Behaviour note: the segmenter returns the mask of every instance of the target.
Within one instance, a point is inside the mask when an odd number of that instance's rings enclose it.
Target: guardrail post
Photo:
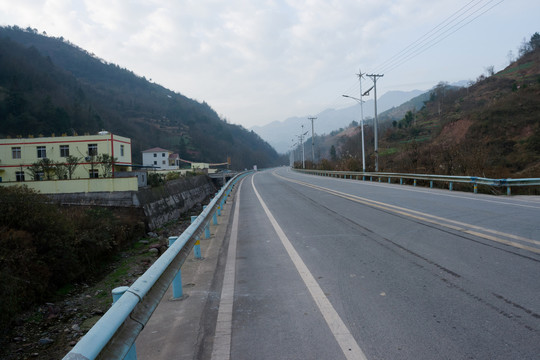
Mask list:
[[[403,178],[400,178],[400,185],[403,185]]]
[[[417,183],[417,179],[414,179],[414,181],[413,186],[416,187]]]
[[[373,181],[373,177],[371,175],[370,177],[370,181]]]
[[[130,288],[127,286],[122,286],[116,288],[112,290],[112,294],[113,302],[114,303]],[[137,360],[136,347],[134,342],[133,344],[128,352],[124,358],[124,360]]]
[[[430,188],[433,188],[433,180],[431,180],[430,183]]]
[[[183,297],[182,281],[181,274],[181,269],[179,269],[172,282],[173,295],[173,299],[179,299]],[[175,236],[172,236],[168,238],[169,243],[169,247],[172,246],[177,239],[179,237]]]
[[[381,181],[381,177],[379,177],[378,180],[379,184]]]
[[[216,210],[213,214],[213,225],[217,225],[218,224],[217,217],[217,212]]]
[[[451,181],[449,184],[449,191],[452,191],[453,189],[453,184]]]
[[[388,183],[391,183],[391,177],[388,177]]]
[[[511,187],[509,186],[507,186],[507,196],[510,196],[511,194]]]
[[[196,240],[195,244],[193,248],[194,252],[194,258],[197,259],[202,259],[201,253],[200,242],[199,236],[196,236]],[[193,223],[197,218],[197,216],[191,216],[191,223]]]
[[[365,176],[363,176],[362,179],[362,181],[365,181]]]
[[[210,232],[209,223],[208,221],[205,225],[205,237],[206,239],[210,238]],[[204,205],[203,208],[203,212],[207,207],[207,205]]]
[[[474,188],[473,186],[474,190],[474,192],[476,195],[478,191],[478,187],[477,183],[474,183]]]

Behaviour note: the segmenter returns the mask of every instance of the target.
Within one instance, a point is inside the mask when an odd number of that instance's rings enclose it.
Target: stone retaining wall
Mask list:
[[[153,230],[168,222],[179,218],[181,214],[187,211],[195,205],[205,200],[208,196],[213,195],[216,191],[215,187],[212,182],[207,176],[202,175],[169,181],[162,186],[153,188],[141,189],[137,191],[84,193],[56,194],[47,195],[55,201],[64,205],[95,206],[99,206],[123,208],[127,207],[138,208],[142,209],[144,214],[144,220],[147,230]]]

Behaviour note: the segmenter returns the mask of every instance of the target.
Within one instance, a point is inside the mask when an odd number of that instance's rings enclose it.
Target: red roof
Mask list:
[[[162,148],[156,147],[154,148],[153,148],[142,151],[143,153],[152,152],[169,152],[169,153],[172,151],[168,150]]]

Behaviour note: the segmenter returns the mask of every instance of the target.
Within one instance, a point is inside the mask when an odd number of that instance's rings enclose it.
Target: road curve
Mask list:
[[[295,173],[286,167],[257,173],[246,178],[237,189],[228,245],[234,247],[218,274],[225,274],[219,310],[217,330],[213,330],[213,351],[202,351],[203,358],[224,359],[537,359],[540,352],[540,200],[536,197],[500,197],[313,176]],[[233,266],[225,269],[233,257]]]

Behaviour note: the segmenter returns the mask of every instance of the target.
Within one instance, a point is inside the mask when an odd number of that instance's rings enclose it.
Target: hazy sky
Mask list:
[[[377,83],[378,96],[390,90],[428,89],[440,81],[474,80],[491,65],[500,70],[508,64],[510,51],[516,56],[519,45],[536,31],[540,32],[540,1],[536,0],[296,0],[121,0],[0,0],[0,25],[29,26],[49,35],[64,38],[109,62],[115,63],[168,88],[199,101],[205,101],[230,122],[248,127],[283,120],[289,117],[315,115],[327,108],[338,108],[353,105],[342,94],[359,96],[357,71],[385,74]],[[371,87],[371,79],[363,82],[363,89]]]

